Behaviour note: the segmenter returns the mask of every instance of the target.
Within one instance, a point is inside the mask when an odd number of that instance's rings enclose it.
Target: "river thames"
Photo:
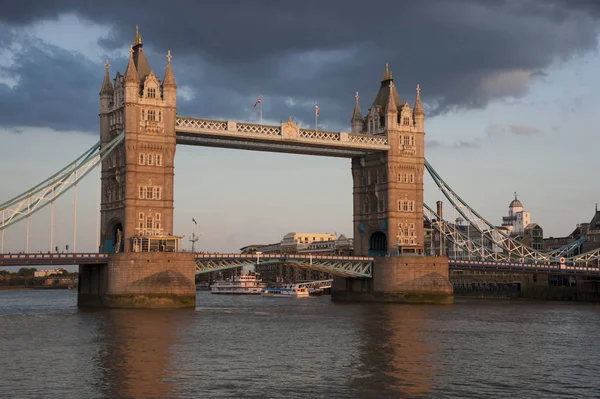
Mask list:
[[[600,397],[600,305],[553,302],[462,300],[451,306],[335,304],[327,297],[297,299],[250,296],[218,296],[199,290],[196,310],[81,310],[76,308],[76,292],[65,290],[0,291],[0,398],[452,398],[580,398]]]

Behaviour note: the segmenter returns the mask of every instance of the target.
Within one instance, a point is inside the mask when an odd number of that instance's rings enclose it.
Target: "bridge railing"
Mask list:
[[[298,254],[239,254],[241,253],[224,254],[220,253],[216,254],[212,254],[196,253],[196,258],[199,259],[269,259],[282,259],[280,258],[311,260],[309,259],[320,260],[336,260],[359,261],[374,261],[374,257],[348,256],[324,255]]]
[[[195,118],[178,116],[176,119],[176,129],[182,131],[217,134],[222,135],[271,138],[286,138],[310,141],[322,143],[343,144],[359,147],[373,147],[376,149],[387,150],[388,146],[387,136],[378,136],[337,132],[302,129],[297,125],[290,121],[286,123],[282,122],[281,126],[255,124],[251,123]]]

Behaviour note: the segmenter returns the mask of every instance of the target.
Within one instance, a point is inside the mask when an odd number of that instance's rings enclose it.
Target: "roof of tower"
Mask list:
[[[515,192],[515,197],[513,201],[510,203],[509,208],[518,207],[524,208],[523,207],[523,205],[521,201],[517,199],[517,195]]]
[[[386,70],[382,77],[381,85],[378,93],[373,103],[373,107],[378,106],[383,110],[386,109],[389,100],[390,94],[393,96],[395,105],[402,104],[400,97],[394,85],[390,85],[390,82],[393,82],[392,73],[389,69],[388,64],[386,64]],[[396,110],[399,111],[399,108]]]
[[[356,100],[352,118],[352,122],[357,121],[358,121],[362,122],[363,120],[359,104],[359,96],[357,91],[355,97]]]
[[[133,59],[139,78],[139,80],[143,82],[145,78],[152,70],[149,64],[143,49],[142,37],[139,31],[139,26],[136,26],[136,34],[134,38],[134,43],[133,47],[132,47],[134,51],[133,55]]]
[[[600,211],[596,208],[595,214],[590,222],[590,229],[599,229],[600,227]]]
[[[176,88],[176,84],[171,64],[171,58],[172,58],[170,50],[169,49],[166,57],[168,61],[163,81],[163,87],[166,86],[175,86]]]
[[[111,94],[111,96],[114,92],[110,75],[109,69],[110,65],[108,59],[107,59],[104,65],[106,69],[105,72],[100,94]]]

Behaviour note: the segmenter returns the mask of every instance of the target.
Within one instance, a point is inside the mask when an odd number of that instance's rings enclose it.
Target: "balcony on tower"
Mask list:
[[[161,235],[139,235],[131,238],[132,242],[132,252],[177,252],[179,251],[181,236]]]

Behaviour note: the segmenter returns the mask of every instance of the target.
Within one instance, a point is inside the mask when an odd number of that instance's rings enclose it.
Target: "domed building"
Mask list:
[[[531,216],[530,212],[525,211],[522,203],[517,197],[517,193],[511,202],[509,206],[509,215],[504,217],[503,216],[503,221],[502,226],[508,230],[510,235],[520,235],[524,234],[525,230],[531,222]]]

